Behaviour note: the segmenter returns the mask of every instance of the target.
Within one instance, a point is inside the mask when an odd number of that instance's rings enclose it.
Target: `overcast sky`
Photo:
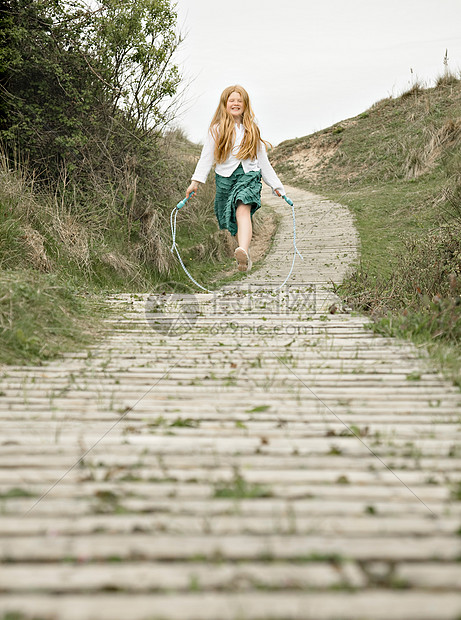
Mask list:
[[[429,85],[444,71],[443,60],[447,48],[450,68],[455,73],[461,71],[461,0],[176,0],[179,30],[186,36],[176,59],[190,84],[185,95],[185,103],[178,123],[193,141],[202,142],[222,91],[227,85],[240,84],[247,89],[264,138],[275,145],[286,139],[303,136],[360,113],[382,98],[399,95],[417,79]]]

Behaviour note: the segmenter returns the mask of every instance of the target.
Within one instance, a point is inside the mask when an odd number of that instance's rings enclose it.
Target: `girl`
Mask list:
[[[237,233],[238,246],[234,253],[240,271],[249,271],[252,265],[249,249],[252,236],[252,216],[261,205],[261,177],[278,196],[286,194],[284,188],[268,159],[266,149],[267,143],[261,139],[259,129],[255,121],[248,94],[242,86],[234,85],[225,89],[221,95],[219,104],[210,125],[208,134],[198,163],[186,193],[187,198],[193,192],[197,193],[199,184],[204,183],[213,164],[215,164],[216,189],[215,212],[220,228],[228,230],[234,237]]]

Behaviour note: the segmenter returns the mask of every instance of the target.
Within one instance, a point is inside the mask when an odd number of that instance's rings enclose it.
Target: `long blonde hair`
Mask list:
[[[222,92],[219,103],[210,125],[210,131],[216,143],[214,156],[217,163],[224,163],[229,156],[234,142],[235,132],[235,122],[232,116],[227,110],[227,102],[229,97],[233,92],[237,92],[242,98],[244,106],[242,121],[245,131],[243,140],[239,150],[236,156],[240,160],[256,158],[258,147],[261,140],[268,148],[272,145],[261,139],[260,131],[255,121],[255,117],[251,105],[248,93],[242,86],[236,85],[228,87]]]

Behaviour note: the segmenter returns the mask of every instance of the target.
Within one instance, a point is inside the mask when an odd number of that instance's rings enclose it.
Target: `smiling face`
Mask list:
[[[239,93],[234,91],[229,95],[226,106],[227,112],[233,117],[235,122],[239,124],[242,122],[243,113],[245,109],[243,98]]]

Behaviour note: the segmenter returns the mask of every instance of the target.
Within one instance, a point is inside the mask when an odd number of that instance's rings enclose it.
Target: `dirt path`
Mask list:
[[[88,352],[35,368],[7,367],[0,382],[0,617],[89,620],[400,619],[458,620],[461,614],[461,502],[460,393],[440,377],[410,344],[372,335],[365,318],[348,313],[331,292],[331,281],[339,282],[356,255],[357,236],[347,209],[302,191],[289,188],[297,208],[298,246],[305,259],[297,262],[290,288],[274,291],[291,266],[291,212],[281,200],[265,196],[286,214],[267,262],[240,284],[214,294],[121,296],[110,301],[120,305],[120,318],[107,325],[107,335]]]

